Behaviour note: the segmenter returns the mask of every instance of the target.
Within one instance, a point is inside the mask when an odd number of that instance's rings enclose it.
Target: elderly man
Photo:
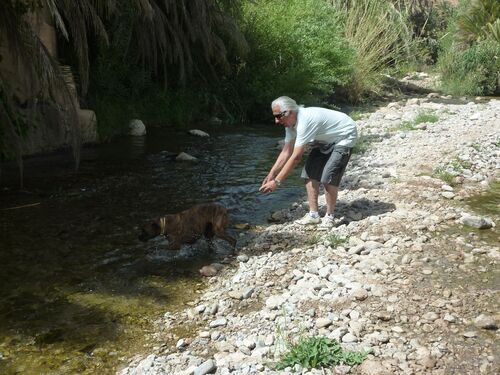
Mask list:
[[[302,225],[313,224],[319,224],[324,227],[329,227],[333,226],[339,184],[351,155],[352,150],[357,138],[357,132],[356,123],[344,113],[319,107],[306,107],[298,106],[294,100],[285,95],[274,100],[271,105],[276,124],[282,124],[285,128],[285,144],[270,171],[263,181],[259,190],[263,193],[271,193],[279,186],[300,161],[308,143],[312,148],[301,174],[305,181],[309,207],[309,212],[301,219],[295,222]],[[319,215],[318,204],[318,199],[320,183],[324,186],[327,209],[326,215],[321,219]]]

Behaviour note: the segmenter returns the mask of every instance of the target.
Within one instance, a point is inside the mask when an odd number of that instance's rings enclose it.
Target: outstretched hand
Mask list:
[[[267,182],[265,179],[263,183],[259,189],[260,192],[265,194],[273,192],[277,187],[276,181],[274,180],[268,180]]]

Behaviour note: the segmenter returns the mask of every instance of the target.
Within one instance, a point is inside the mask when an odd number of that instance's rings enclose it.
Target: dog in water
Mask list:
[[[226,231],[229,224],[229,218],[226,208],[218,204],[210,203],[199,204],[177,214],[170,214],[163,217],[155,218],[152,222],[147,224],[142,228],[142,232],[138,238],[142,241],[146,241],[159,235],[163,235],[167,237],[169,241],[168,250],[179,250],[182,244],[191,244],[197,241],[201,236],[205,236],[210,242],[215,236],[228,242],[234,251],[236,243],[236,239],[229,235]]]

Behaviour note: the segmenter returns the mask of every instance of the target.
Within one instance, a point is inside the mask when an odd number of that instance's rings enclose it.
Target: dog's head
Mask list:
[[[142,227],[142,229],[141,233],[138,238],[142,241],[147,241],[161,234],[161,229],[160,225],[159,220],[154,220],[154,221],[147,224]]]

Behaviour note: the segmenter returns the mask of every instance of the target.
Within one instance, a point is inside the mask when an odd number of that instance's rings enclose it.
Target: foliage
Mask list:
[[[239,53],[244,53],[248,47],[244,38],[235,20],[230,14],[236,14],[237,2],[233,0],[220,1],[214,0],[193,0],[189,1],[167,0],[118,0],[123,15],[114,22],[115,36],[121,36],[121,41],[124,47],[124,57],[131,60],[142,64],[158,75],[163,77],[165,83],[185,83],[188,78],[194,75],[199,79],[204,80],[206,75],[216,76],[217,67],[229,68],[228,49],[233,49]]]
[[[486,39],[492,39],[500,44],[500,2],[497,0],[473,0],[463,4],[462,10],[457,19],[457,33],[458,41],[463,45],[470,45],[475,42],[479,42]]]
[[[189,2],[150,0],[119,0],[120,11],[109,20],[110,46],[99,45],[97,54],[91,73],[93,78],[88,101],[97,114],[100,135],[106,138],[124,132],[130,119],[141,118],[149,125],[180,126],[218,114],[225,111],[220,87],[225,85],[222,78],[229,70],[231,63],[228,58],[246,54],[246,42],[236,23],[238,12],[237,3],[231,0],[224,1],[204,0]]]
[[[363,352],[354,352],[344,351],[336,340],[321,336],[316,336],[312,337],[304,337],[300,338],[297,344],[293,345],[277,365],[276,369],[281,370],[287,367],[292,367],[297,364],[301,365],[304,368],[316,368],[327,367],[337,365],[344,365],[353,366],[362,363],[366,358],[367,354]]]
[[[438,62],[438,66],[442,76],[442,89],[446,92],[456,95],[490,95],[499,92],[500,88],[499,84],[500,80],[500,43],[493,40],[483,40],[465,49],[461,49],[458,44],[451,42],[444,49]]]
[[[449,171],[444,167],[437,167],[433,172],[432,177],[437,178],[445,182],[449,185],[452,186],[454,185],[454,181],[456,174],[452,173]]]
[[[462,1],[457,13],[449,25],[446,36],[442,38],[440,45],[441,50],[438,62],[438,68],[442,78],[442,90],[455,95],[489,95],[500,92],[500,37],[500,3],[496,0],[475,0],[471,2]]]
[[[434,123],[438,121],[439,121],[439,117],[433,113],[431,112],[419,112],[415,118],[414,120],[414,124],[417,125],[423,123]]]
[[[56,59],[42,42],[38,34],[39,22],[46,18],[56,26],[61,40],[66,40],[71,46],[80,75],[80,86],[85,94],[88,81],[88,40],[91,34],[106,40],[107,36],[99,12],[106,12],[111,1],[100,2],[91,0],[69,1],[37,0],[11,0],[0,3],[0,46],[3,47],[4,57],[19,69],[12,71],[0,69],[0,80],[2,84],[2,92],[3,120],[0,124],[0,132],[7,137],[1,144],[3,156],[7,155],[14,150],[22,174],[22,144],[24,136],[19,127],[23,112],[37,110],[37,103],[57,103],[58,113],[60,115],[55,123],[49,121],[39,124],[43,126],[58,126],[63,131],[70,130],[75,167],[78,168],[80,153],[80,129],[76,113],[75,90],[71,72],[60,65]],[[34,122],[25,122],[25,126],[34,126]],[[13,84],[17,90],[12,89]]]
[[[431,112],[419,112],[415,118],[411,121],[402,121],[399,126],[394,128],[390,128],[389,131],[414,131],[420,129],[416,126],[423,123],[434,123],[439,121],[439,117]]]
[[[394,3],[402,13],[407,15],[409,26],[412,31],[412,48],[413,52],[411,61],[407,61],[403,64],[417,65],[412,68],[415,69],[420,65],[427,65],[434,64],[437,60],[439,49],[439,39],[443,36],[446,31],[449,21],[453,16],[455,7],[447,0],[399,0]]]
[[[328,234],[325,239],[329,244],[329,246],[330,246],[334,248],[347,242],[347,238],[338,236],[339,235],[333,234]]]
[[[363,154],[369,150],[370,146],[373,142],[377,141],[378,137],[373,135],[365,135],[361,133],[362,134],[359,134],[355,145],[353,148],[352,153],[355,154]]]
[[[306,244],[311,246],[316,244],[320,242],[321,240],[321,236],[318,234],[311,234],[306,240]]]
[[[331,0],[333,6],[341,16],[344,33],[350,44],[355,50],[356,54],[353,61],[354,69],[346,88],[346,93],[350,101],[360,101],[369,94],[380,93],[382,85],[382,73],[389,65],[393,65],[402,58],[408,51],[411,35],[407,25],[405,13],[397,10],[389,0],[360,1],[352,0]]]
[[[328,96],[338,85],[347,83],[352,70],[351,63],[354,54],[341,34],[341,30],[334,9],[323,0],[293,0],[285,2],[278,0],[246,1],[243,7],[243,25],[252,53],[235,68],[233,79],[238,87],[233,91],[239,93],[242,103],[250,115],[251,120],[260,120],[269,118],[269,107],[271,100],[281,95],[287,95],[302,103],[317,103]]]

